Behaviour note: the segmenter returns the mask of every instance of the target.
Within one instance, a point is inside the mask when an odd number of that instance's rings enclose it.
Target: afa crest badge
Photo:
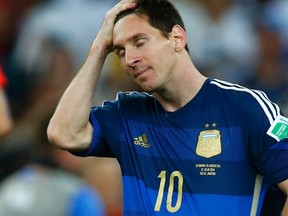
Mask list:
[[[219,130],[206,130],[201,132],[198,138],[198,141],[196,149],[196,154],[202,157],[209,158],[218,155],[222,152],[221,139],[221,135]]]

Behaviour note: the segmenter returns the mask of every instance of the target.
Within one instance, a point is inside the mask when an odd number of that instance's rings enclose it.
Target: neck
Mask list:
[[[176,73],[178,75],[174,77],[173,83],[169,86],[154,93],[154,95],[159,102],[164,108],[166,111],[173,112],[179,109],[184,106],[190,101],[194,98],[201,88],[207,78],[205,77],[196,69],[191,61],[187,64],[180,64],[181,66]]]

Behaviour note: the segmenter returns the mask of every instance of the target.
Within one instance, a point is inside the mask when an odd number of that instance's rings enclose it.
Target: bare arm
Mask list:
[[[281,215],[284,216],[288,216],[288,180],[286,180],[282,182],[278,185],[281,190],[286,194],[286,201]]]
[[[51,120],[47,131],[50,142],[63,149],[70,150],[83,150],[88,148],[91,142],[93,129],[88,120],[90,111],[92,105],[95,88],[104,62],[112,47],[112,33],[114,25],[114,21],[116,17],[120,12],[136,6],[135,0],[122,0],[107,13],[104,22],[93,43],[88,54],[85,62],[80,70],[68,87],[62,97]]]
[[[7,133],[11,131],[13,123],[10,113],[9,106],[8,108],[8,103],[4,90],[3,90],[0,85],[0,137],[2,137],[6,135]]]

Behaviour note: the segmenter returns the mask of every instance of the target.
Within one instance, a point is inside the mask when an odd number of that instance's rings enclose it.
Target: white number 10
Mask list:
[[[183,190],[183,178],[182,174],[178,171],[175,171],[171,173],[169,183],[167,199],[166,204],[167,210],[172,213],[178,211],[181,206]],[[166,171],[161,171],[161,172],[158,176],[161,180],[160,182],[158,194],[154,210],[156,211],[160,211],[161,206],[163,198],[164,193],[164,189],[166,180]],[[178,194],[175,206],[172,206],[172,197],[174,189],[175,176],[176,177],[178,178]]]

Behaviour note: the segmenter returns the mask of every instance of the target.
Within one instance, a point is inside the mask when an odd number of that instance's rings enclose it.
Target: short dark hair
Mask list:
[[[138,5],[136,8],[126,10],[119,14],[118,15],[115,20],[115,23],[119,21],[122,18],[126,16],[131,14],[135,14],[139,16],[144,16],[148,18],[148,22],[149,22],[151,26],[158,29],[164,36],[168,38],[172,30],[172,29],[175,25],[179,25],[186,31],[185,25],[179,12],[173,4],[168,0],[139,0],[137,1]],[[189,54],[189,49],[187,43],[185,47]]]

